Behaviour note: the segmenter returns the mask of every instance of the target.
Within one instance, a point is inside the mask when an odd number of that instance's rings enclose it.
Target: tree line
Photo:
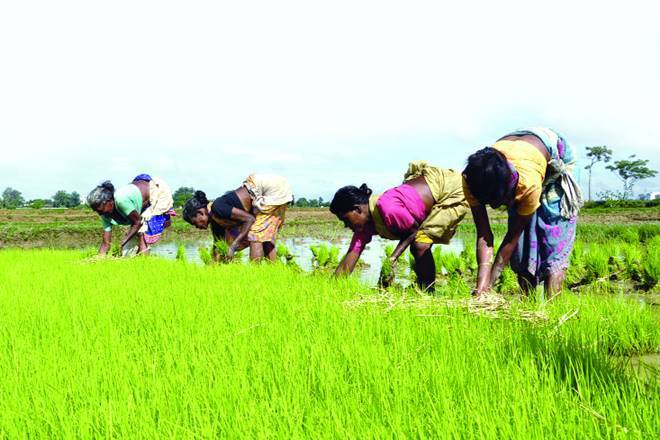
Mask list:
[[[631,154],[627,159],[618,160],[605,167],[616,174],[623,184],[623,190],[619,192],[606,191],[599,193],[599,197],[604,200],[628,200],[632,198],[634,185],[641,180],[657,176],[657,171],[648,167],[649,160],[641,159]],[[70,193],[64,190],[59,190],[49,199],[37,199],[26,201],[19,190],[9,187],[4,190],[0,199],[0,208],[11,209],[26,207],[37,209],[50,207],[57,208],[74,208],[80,206],[82,202],[79,194],[74,191]],[[588,201],[592,200],[591,184],[593,168],[599,163],[609,163],[612,158],[613,150],[605,146],[586,146],[588,164],[584,167],[588,172]],[[309,199],[302,197],[294,200],[293,206],[304,208],[328,207],[329,203],[321,197]],[[195,190],[191,187],[180,187],[173,194],[174,206],[178,208],[183,207],[186,201],[193,196]]]
[[[300,198],[295,198],[293,204],[295,207],[307,208],[328,207],[330,203],[325,201],[322,197],[314,198],[306,198],[302,197]],[[195,191],[195,189],[191,187],[180,187],[173,193],[174,205],[176,208],[180,208],[184,206],[186,201],[192,197]]]
[[[62,190],[57,191],[50,199],[41,199],[25,200],[21,192],[13,188],[9,187],[4,190],[0,199],[0,208],[13,209],[27,207],[35,209],[48,208],[74,208],[80,206],[82,202],[79,194],[75,191],[69,192]]]

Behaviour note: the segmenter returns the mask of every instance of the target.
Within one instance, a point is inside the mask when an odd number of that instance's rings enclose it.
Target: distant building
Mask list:
[[[641,194],[639,195],[639,199],[642,200],[653,200],[660,199],[660,191],[654,191],[656,192],[652,192]]]

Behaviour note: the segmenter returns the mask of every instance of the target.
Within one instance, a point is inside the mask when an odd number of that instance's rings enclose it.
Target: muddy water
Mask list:
[[[380,237],[374,237],[372,241],[366,248],[361,257],[362,266],[360,274],[361,279],[370,284],[375,284],[379,277],[382,260],[384,256],[384,250],[387,245],[396,245],[395,241],[387,240]],[[198,249],[202,247],[210,248],[210,239],[199,241],[178,243],[174,242],[158,244],[152,247],[151,254],[174,260],[180,243],[184,245],[187,261],[201,264]],[[290,238],[279,240],[286,245],[294,257],[294,261],[304,270],[311,271],[312,267],[313,255],[310,248],[311,245],[317,245],[325,241],[309,237],[302,238]],[[455,253],[459,253],[465,248],[462,239],[455,238],[449,245],[435,245],[442,247],[443,251]],[[331,244],[340,248],[340,258],[345,254],[350,243],[350,237],[334,240]],[[247,259],[247,249],[243,258]]]
[[[652,353],[648,354],[635,356],[625,359],[626,367],[635,374],[644,379],[651,380],[660,380],[660,353]]]

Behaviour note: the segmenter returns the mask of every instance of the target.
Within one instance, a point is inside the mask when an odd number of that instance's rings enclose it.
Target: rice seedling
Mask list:
[[[646,288],[651,289],[655,288],[660,280],[660,236],[656,236],[648,242],[647,255],[642,265],[643,276]]]
[[[636,281],[640,281],[642,273],[642,263],[644,259],[644,254],[639,243],[626,243],[621,246],[621,250],[627,276]]]
[[[332,269],[338,265],[339,261],[339,248],[325,243],[320,243],[322,244],[309,246],[313,256],[312,264],[315,269]]]
[[[198,252],[200,259],[204,265],[212,265],[214,262],[211,253],[210,253],[208,248],[203,246],[198,247]]]
[[[386,288],[393,284],[395,279],[395,266],[392,262],[390,258],[394,251],[395,247],[392,245],[387,245],[384,249],[384,256],[382,262],[378,283],[380,287]]]
[[[502,272],[501,276],[495,284],[495,291],[499,293],[505,293],[510,294],[519,291],[519,287],[517,279],[517,276],[510,267],[506,267]]]
[[[656,438],[660,428],[660,384],[636,375],[619,361],[622,357],[659,350],[660,336],[656,315],[652,308],[617,295],[565,294],[544,305],[495,297],[480,302],[471,298],[451,298],[451,288],[461,289],[462,276],[451,279],[439,296],[368,289],[351,277],[338,279],[300,274],[283,265],[230,264],[212,268],[152,258],[99,260],[93,264],[80,264],[84,254],[70,251],[0,251],[0,371],[0,438],[61,438],[92,437],[153,438],[171,437],[210,438],[372,438],[376,437],[475,438]]]
[[[569,266],[567,270],[566,277],[567,284],[570,286],[576,286],[581,284],[585,281],[587,273],[586,264],[586,250],[581,240],[576,240],[571,254],[569,258]]]
[[[175,259],[178,261],[186,262],[186,255],[185,246],[182,244],[181,244],[177,247],[177,251]]]
[[[450,252],[444,252],[440,246],[436,246],[433,250],[433,256],[436,269],[439,274],[443,274],[449,277],[457,276],[461,276],[466,273],[466,265],[464,260],[460,256]]]
[[[610,270],[610,254],[608,248],[600,246],[593,246],[588,251],[585,259],[586,277],[586,282],[605,281],[609,280]]]

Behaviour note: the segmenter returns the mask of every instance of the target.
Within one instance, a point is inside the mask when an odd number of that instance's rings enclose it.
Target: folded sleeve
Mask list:
[[[368,243],[370,243],[372,239],[374,232],[369,228],[362,231],[354,233],[348,250],[350,252],[352,251],[361,254]]]

